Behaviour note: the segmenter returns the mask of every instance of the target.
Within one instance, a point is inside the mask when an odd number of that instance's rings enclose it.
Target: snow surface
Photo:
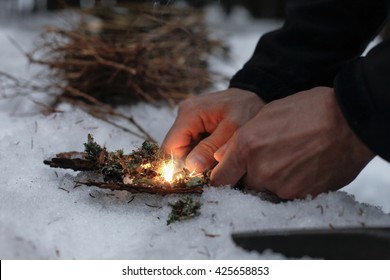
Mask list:
[[[377,157],[350,186],[341,191],[320,195],[314,199],[298,200],[277,204],[266,201],[257,195],[244,193],[227,187],[206,189],[202,195],[193,197],[202,203],[201,215],[192,220],[165,225],[170,211],[168,203],[176,201],[179,196],[157,196],[142,194],[134,196],[125,192],[102,191],[96,188],[81,187],[74,189],[74,179],[78,176],[76,172],[49,168],[41,162],[58,152],[82,149],[88,133],[92,133],[97,141],[104,144],[111,150],[122,148],[129,152],[143,141],[94,118],[76,108],[66,105],[61,106],[61,112],[44,117],[32,100],[43,98],[39,95],[24,97],[9,99],[0,97],[0,259],[279,259],[285,256],[269,251],[262,254],[244,251],[233,244],[230,233],[249,230],[299,228],[324,228],[346,226],[390,226],[390,165]],[[233,62],[223,63],[213,60],[215,69],[231,75],[249,58],[260,35],[279,26],[280,22],[249,19],[245,10],[237,9],[230,18],[225,18],[215,6],[208,10],[211,25],[219,35],[223,35],[232,47]],[[27,61],[11,43],[8,37],[12,37],[26,50],[31,49],[33,40],[43,24],[56,21],[56,16],[27,16],[15,19],[0,19],[0,70],[27,78],[40,69],[27,66]],[[137,106],[120,108],[125,112],[131,113],[160,143],[175,118],[175,110],[167,107],[156,108],[144,103]],[[226,84],[216,85],[223,88]]]

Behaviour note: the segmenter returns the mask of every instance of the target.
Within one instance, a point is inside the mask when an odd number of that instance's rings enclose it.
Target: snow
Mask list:
[[[170,211],[168,203],[176,201],[180,196],[157,196],[142,194],[134,195],[124,192],[113,192],[85,187],[74,188],[74,180],[80,175],[69,170],[51,169],[41,162],[58,152],[82,149],[88,133],[92,133],[98,143],[106,144],[109,150],[124,148],[127,153],[140,144],[141,140],[90,116],[78,109],[68,105],[62,105],[59,113],[44,117],[32,100],[43,96],[33,93],[30,98],[22,97],[12,99],[0,98],[0,259],[284,259],[283,255],[268,251],[262,254],[242,250],[233,243],[230,233],[250,230],[300,228],[323,228],[347,226],[390,226],[390,165],[378,158],[372,161],[352,184],[340,191],[320,195],[316,197],[276,204],[263,200],[260,195],[246,193],[226,187],[220,188],[207,188],[203,194],[194,198],[202,203],[201,215],[195,219],[166,225],[166,221]],[[224,34],[232,49],[233,62],[228,63],[214,62],[215,69],[231,75],[249,58],[260,34],[279,26],[280,22],[249,19],[243,10],[237,9],[230,18],[225,18],[215,6],[208,10],[211,25],[220,34]],[[28,77],[40,69],[27,66],[27,61],[9,40],[10,35],[26,50],[31,49],[33,40],[43,24],[57,21],[54,15],[32,16],[8,20],[0,19],[0,70],[17,76]],[[146,104],[122,108],[123,112],[131,113],[160,143],[175,118],[175,110],[167,107],[156,108]]]

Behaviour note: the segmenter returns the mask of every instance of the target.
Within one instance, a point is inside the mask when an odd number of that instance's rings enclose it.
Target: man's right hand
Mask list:
[[[256,115],[265,104],[258,95],[252,92],[235,88],[230,88],[226,90],[206,95],[190,98],[180,103],[177,117],[173,125],[167,134],[163,142],[162,147],[166,153],[172,153],[175,157],[182,158],[187,155],[186,162],[187,169],[201,171],[212,168],[216,163],[214,157],[214,153],[229,140],[236,130]]]

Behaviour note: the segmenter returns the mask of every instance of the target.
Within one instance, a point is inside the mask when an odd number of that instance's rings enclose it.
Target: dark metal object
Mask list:
[[[239,233],[233,233],[232,238],[237,245],[247,250],[255,250],[259,252],[269,249],[275,252],[280,253],[289,258],[300,258],[306,256],[316,258],[338,260],[349,259],[353,260],[362,259],[390,259],[390,227],[381,227],[365,228],[345,228],[323,229],[307,229],[285,230],[275,230],[259,231]]]

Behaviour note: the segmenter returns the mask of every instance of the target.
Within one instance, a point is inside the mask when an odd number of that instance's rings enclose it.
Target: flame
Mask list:
[[[181,170],[180,165],[180,163],[175,161],[172,154],[171,155],[171,159],[168,161],[164,161],[159,169],[159,173],[161,174],[161,179],[169,183],[171,183],[177,180],[184,179],[183,171],[176,172],[179,170]],[[186,176],[191,177],[195,177],[199,175],[199,173],[194,170],[188,175]]]
[[[141,164],[141,168],[146,169],[148,169],[152,167],[151,163],[144,163],[146,164]]]
[[[168,162],[164,162],[161,168],[161,173],[164,180],[168,182],[171,182],[173,178],[175,166],[173,159],[172,160]]]

